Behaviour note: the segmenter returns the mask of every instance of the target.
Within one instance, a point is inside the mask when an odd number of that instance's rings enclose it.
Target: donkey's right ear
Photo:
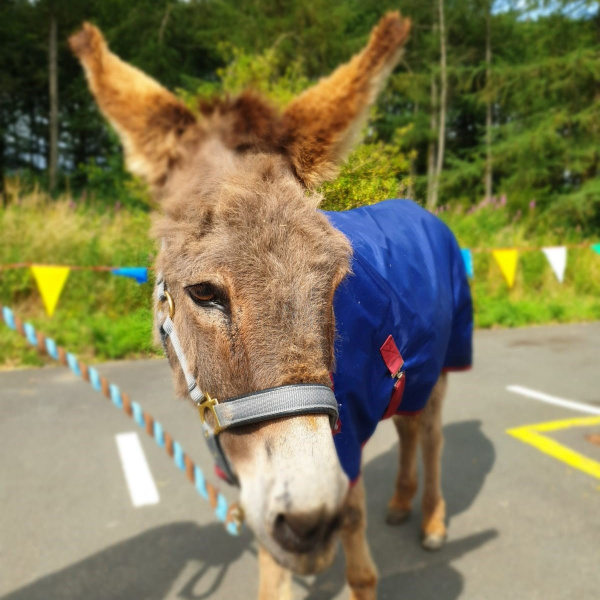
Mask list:
[[[90,23],[85,23],[80,31],[70,37],[69,42],[71,49],[83,65],[90,88],[102,112],[117,132],[125,149],[127,166],[131,172],[144,178],[157,190],[165,183],[170,170],[174,169],[184,158],[186,145],[194,143],[200,134],[200,129],[195,117],[182,102],[155,81],[136,68],[123,62],[110,51],[100,31]]]

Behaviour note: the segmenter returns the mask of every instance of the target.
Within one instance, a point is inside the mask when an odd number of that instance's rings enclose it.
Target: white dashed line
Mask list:
[[[560,398],[556,397],[524,387],[517,385],[510,385],[506,387],[507,391],[544,402],[588,414],[600,415],[600,408],[580,402]]]
[[[138,507],[155,504],[159,503],[159,495],[137,433],[133,432],[115,435],[120,458],[132,503],[134,507]]]

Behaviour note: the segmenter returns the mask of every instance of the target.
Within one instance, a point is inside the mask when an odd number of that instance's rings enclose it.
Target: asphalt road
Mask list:
[[[397,442],[392,424],[384,421],[366,448],[364,474],[368,495],[370,545],[380,572],[379,599],[590,600],[600,598],[600,480],[560,460],[575,450],[600,469],[600,447],[586,438],[600,433],[600,422],[589,423],[591,415],[508,392],[507,385],[518,385],[600,409],[600,324],[477,332],[474,371],[452,376],[445,411],[446,445],[443,460],[443,482],[449,513],[449,542],[439,554],[422,551],[418,542],[420,513],[418,505],[411,521],[397,529],[384,524],[384,511],[396,474]],[[0,597],[5,600],[253,599],[257,588],[256,546],[249,532],[233,539],[213,517],[210,509],[163,452],[134,423],[66,369],[58,367],[0,373]],[[164,361],[138,361],[103,365],[98,369],[158,419],[208,472],[210,464],[193,408],[173,398],[169,370]],[[161,500],[155,504],[133,507],[114,436],[137,430]],[[295,579],[296,597],[317,600],[347,598],[341,553],[330,571],[316,577]],[[543,435],[559,443],[559,456],[552,456],[506,433],[508,429],[565,419],[589,419]],[[235,491],[223,490],[230,499],[235,499]]]

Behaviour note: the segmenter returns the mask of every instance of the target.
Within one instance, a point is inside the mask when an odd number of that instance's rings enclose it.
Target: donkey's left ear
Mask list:
[[[410,19],[402,18],[397,11],[385,15],[373,30],[368,45],[348,63],[339,67],[334,73],[303,93],[288,106],[283,115],[283,133],[282,146],[287,150],[297,176],[308,188],[314,188],[324,181],[335,177],[338,167],[345,158],[368,115],[369,108],[374,102],[387,77],[396,65],[402,53],[402,48],[408,37],[411,25]]]
[[[195,116],[173,95],[155,81],[136,68],[122,61],[110,51],[100,31],[90,23],[85,23],[79,32],[69,38],[71,48],[84,67],[90,88],[102,112],[117,132],[125,149],[127,164],[130,171],[146,179],[155,189],[159,189],[166,181],[169,171],[175,168],[184,158],[186,145],[192,144],[200,132]]]

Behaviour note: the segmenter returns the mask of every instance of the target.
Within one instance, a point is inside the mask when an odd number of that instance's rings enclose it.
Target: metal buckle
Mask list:
[[[169,307],[169,317],[172,319],[174,315],[174,302],[168,290],[164,289],[164,295]],[[165,300],[161,300],[162,303]]]
[[[208,410],[212,413],[214,420],[214,425],[212,431],[213,435],[217,435],[226,428],[221,425],[217,412],[216,413],[215,406],[219,404],[219,402],[216,398],[211,398],[209,394],[205,393],[205,400],[198,405],[199,414],[202,423],[205,424],[206,420],[206,411]]]
[[[231,521],[235,524],[238,529],[243,525],[245,518],[245,514],[243,508],[239,505],[237,505],[232,508],[230,515],[231,517]]]
[[[402,369],[403,365],[398,369],[398,371],[392,375],[392,378],[394,379],[401,380],[405,373]]]

